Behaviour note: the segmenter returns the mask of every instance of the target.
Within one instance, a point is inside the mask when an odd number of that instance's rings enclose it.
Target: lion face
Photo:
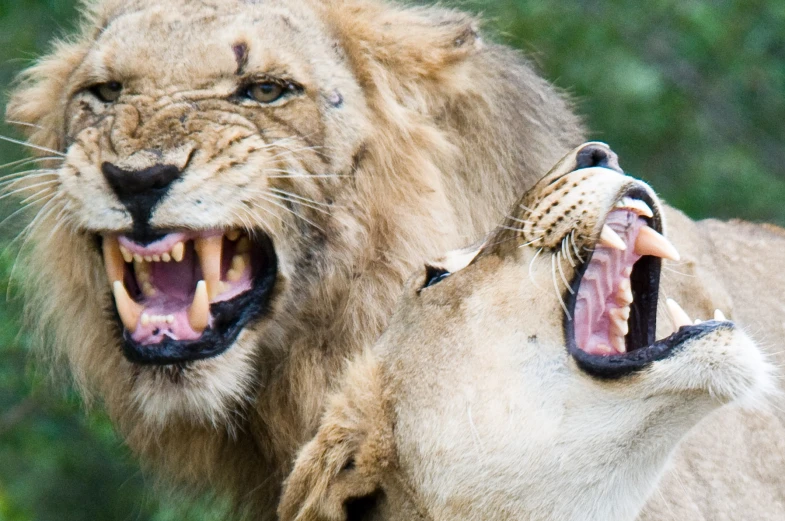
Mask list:
[[[676,248],[663,236],[663,207],[648,185],[623,175],[613,154],[604,144],[590,143],[571,153],[523,198],[500,227],[477,249],[450,254],[411,280],[388,329],[369,355],[359,360],[326,415],[318,435],[302,450],[279,511],[283,520],[343,519],[361,504],[369,519],[596,519],[633,520],[655,483],[671,451],[688,430],[720,405],[753,395],[771,385],[771,368],[751,339],[719,313],[713,320],[693,323],[675,302],[658,303],[661,258],[678,259]]]
[[[357,136],[364,124],[363,97],[336,50],[314,29],[319,23],[307,9],[240,3],[234,6],[184,3],[177,6],[146,1],[122,5],[107,12],[104,26],[69,78],[63,96],[66,155],[58,171],[58,198],[67,202],[66,220],[80,233],[101,243],[102,263],[85,243],[79,259],[105,269],[107,278],[94,293],[101,294],[111,287],[114,303],[111,320],[117,325],[125,357],[136,369],[135,393],[156,408],[194,409],[201,415],[222,407],[221,390],[237,396],[252,376],[253,347],[242,342],[249,326],[264,327],[260,320],[274,321],[291,303],[307,301],[312,295],[291,293],[292,280],[319,276],[320,258],[339,245],[323,242],[343,218],[351,219],[352,196],[337,191],[341,174],[349,172],[360,145]],[[213,384],[210,373],[221,373],[220,363],[201,370],[200,378],[159,378],[158,367],[166,366],[171,376],[179,365],[214,357],[234,348],[232,374],[221,376],[222,385]],[[218,388],[219,398],[199,399],[198,393],[210,394]],[[189,390],[188,403],[173,398]],[[323,243],[323,251],[313,251],[313,242]],[[146,35],[129,42],[129,35]]]

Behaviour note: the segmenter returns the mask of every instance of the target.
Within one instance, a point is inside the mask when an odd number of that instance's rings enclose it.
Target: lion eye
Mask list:
[[[426,288],[434,285],[451,275],[451,273],[444,268],[428,265],[424,267],[426,271],[425,280],[421,290]]]
[[[286,88],[279,83],[267,81],[269,82],[263,82],[255,83],[247,87],[245,93],[247,97],[261,103],[271,103],[276,101],[282,97],[286,92]]]
[[[90,88],[90,91],[103,102],[108,103],[114,102],[118,100],[121,94],[123,87],[121,83],[117,82],[106,82],[94,86]]]

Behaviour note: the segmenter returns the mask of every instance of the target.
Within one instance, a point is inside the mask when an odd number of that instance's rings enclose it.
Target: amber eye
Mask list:
[[[249,98],[261,103],[269,104],[274,102],[281,98],[287,91],[287,88],[283,85],[276,82],[267,81],[252,84],[247,87],[244,94]]]
[[[106,103],[110,103],[118,100],[121,94],[123,87],[121,83],[117,82],[107,82],[95,85],[89,89],[92,93],[102,101]]]

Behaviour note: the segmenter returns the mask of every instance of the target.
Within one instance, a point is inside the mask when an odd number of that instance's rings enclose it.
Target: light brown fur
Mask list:
[[[316,436],[301,452],[278,511],[283,521],[399,520],[633,520],[658,520],[783,519],[785,510],[785,393],[770,364],[784,366],[782,296],[785,291],[785,231],[774,226],[710,221],[694,223],[675,210],[659,207],[666,217],[665,228],[683,259],[666,263],[662,271],[657,339],[672,333],[663,297],[676,298],[693,318],[707,319],[719,307],[741,328],[700,338],[635,375],[615,380],[594,379],[581,371],[565,350],[565,315],[559,301],[569,296],[557,272],[571,281],[576,268],[566,259],[570,244],[560,242],[574,230],[576,252],[594,246],[604,216],[630,180],[606,169],[574,170],[577,149],[525,196],[482,246],[450,255],[434,264],[454,273],[432,287],[424,287],[423,271],[412,277],[384,336],[349,367],[341,391],[332,399]],[[740,399],[756,407],[722,406]]]
[[[48,335],[55,356],[65,361],[86,396],[100,398],[126,442],[148,465],[194,492],[212,488],[231,494],[237,503],[267,519],[297,448],[313,434],[329,391],[346,358],[374,340],[383,328],[407,274],[424,259],[479,237],[521,191],[562,154],[582,140],[582,129],[567,103],[514,52],[482,40],[472,17],[442,8],[407,8],[372,0],[307,1],[303,2],[105,0],[88,2],[80,31],[22,74],[8,108],[8,119],[21,124],[31,144],[54,151],[50,169],[12,186],[27,186],[40,209],[30,228],[28,264],[30,316]],[[96,233],[128,231],[131,222],[99,173],[102,160],[127,168],[143,168],[161,159],[189,170],[152,214],[152,225],[164,229],[261,228],[274,239],[280,270],[271,312],[242,332],[234,346],[222,356],[180,368],[138,367],[124,359],[100,256],[93,243]],[[293,77],[305,87],[305,94],[267,110],[229,99],[241,80],[254,72]],[[105,81],[123,81],[124,95],[116,105],[104,105],[84,88]]]

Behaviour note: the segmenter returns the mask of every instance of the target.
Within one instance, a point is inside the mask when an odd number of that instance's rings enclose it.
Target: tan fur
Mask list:
[[[583,373],[567,353],[561,299],[568,295],[558,273],[571,280],[576,268],[567,260],[567,248],[580,252],[595,245],[604,216],[633,180],[605,168],[575,169],[575,150],[521,200],[507,220],[473,253],[450,254],[437,265],[452,265],[453,275],[425,289],[422,272],[411,279],[385,334],[348,369],[343,388],[331,402],[317,435],[305,446],[288,481],[279,511],[282,521],[369,519],[400,520],[579,520],[630,521],[638,515],[647,520],[782,519],[785,512],[785,401],[773,367],[784,365],[781,296],[785,290],[785,261],[774,252],[785,251],[785,234],[778,228],[742,223],[692,222],[664,205],[669,233],[683,260],[664,264],[661,294],[679,300],[693,318],[708,319],[719,306],[740,326],[689,341],[669,357],[652,363],[646,370],[617,380],[600,380]],[[658,339],[673,332],[661,298],[658,313]],[[669,471],[667,462],[682,439]],[[663,471],[667,476],[655,492],[655,485]],[[357,497],[369,497],[362,512]],[[575,248],[562,239],[575,236]]]
[[[513,51],[483,41],[473,18],[442,8],[407,8],[373,0],[288,1],[218,0],[97,0],[86,2],[81,30],[21,76],[8,108],[8,119],[22,124],[31,144],[67,154],[36,180],[25,179],[41,209],[32,223],[28,261],[31,318],[49,333],[55,356],[65,360],[86,396],[98,396],[132,450],[166,476],[194,491],[215,487],[267,518],[297,447],[313,434],[329,391],[346,358],[374,340],[382,330],[407,274],[426,258],[477,238],[495,222],[503,209],[549,165],[582,139],[582,129],[565,101]],[[280,269],[271,312],[242,332],[232,349],[216,358],[191,364],[185,369],[136,367],[122,356],[101,258],[94,246],[95,233],[128,230],[131,222],[99,171],[102,161],[139,169],[161,161],[189,168],[154,212],[151,224],[162,229],[260,228],[274,239]],[[229,100],[243,78],[262,73],[292,77],[305,87],[305,95],[266,109]],[[123,81],[125,95],[116,105],[104,105],[84,89],[106,81]],[[247,63],[241,63],[232,47],[247,49]]]

